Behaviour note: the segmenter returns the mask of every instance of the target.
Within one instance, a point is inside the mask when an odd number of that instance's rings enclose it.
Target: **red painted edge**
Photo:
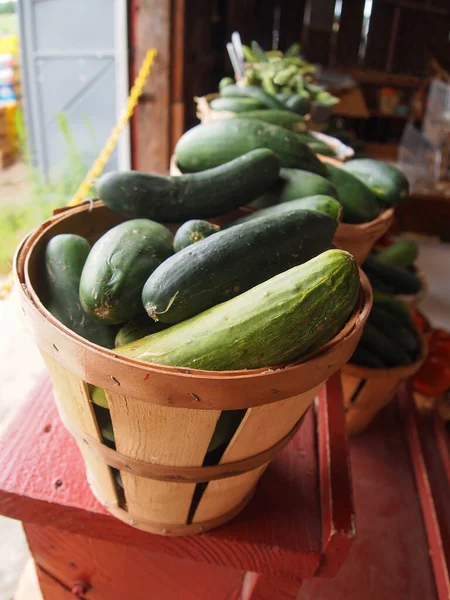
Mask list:
[[[428,475],[421,441],[419,417],[413,401],[410,387],[403,385],[398,392],[399,403],[404,417],[407,440],[424,521],[429,547],[429,551],[439,600],[448,600],[450,596],[450,580],[448,566],[446,560],[438,518]]]
[[[316,406],[318,425],[318,443],[322,522],[322,547],[323,557],[316,574],[322,577],[333,577],[346,558],[355,537],[355,511],[351,479],[350,458],[345,423],[345,417],[340,372],[336,372],[322,388],[319,394],[319,400]]]
[[[435,411],[433,420],[434,430],[439,451],[443,466],[448,481],[450,484],[450,457],[449,438],[448,434],[446,430],[445,422],[439,414]]]

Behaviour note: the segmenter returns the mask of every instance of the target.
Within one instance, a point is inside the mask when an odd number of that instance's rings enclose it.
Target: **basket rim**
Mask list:
[[[30,257],[42,238],[53,227],[75,214],[92,209],[90,202],[62,211],[42,224],[30,233],[19,246],[14,257],[14,275],[21,297],[24,313],[30,312],[30,318],[40,321],[39,325],[58,336],[59,340],[89,355],[89,360],[106,359],[118,367],[133,367],[143,380],[151,375],[161,375],[198,382],[222,383],[232,381],[236,385],[265,380],[269,388],[271,378],[282,372],[286,378],[301,366],[314,361],[330,361],[337,347],[341,346],[355,336],[359,336],[371,310],[372,300],[372,290],[366,275],[360,269],[360,299],[351,317],[339,334],[315,352],[284,364],[254,369],[222,371],[211,371],[149,363],[116,354],[114,350],[103,348],[86,340],[57,321],[43,305],[29,279],[28,267]],[[88,382],[118,392],[113,376],[108,375],[113,381],[105,382],[104,376],[100,383],[87,379]],[[194,395],[184,406],[199,408],[213,408],[214,404],[202,405]],[[281,394],[275,389],[270,401],[280,400],[290,396]],[[53,358],[59,362],[64,364],[59,352],[53,352]],[[103,203],[97,200],[93,204],[93,209],[104,207]],[[230,398],[230,407],[237,407]],[[301,394],[306,388],[295,392]]]

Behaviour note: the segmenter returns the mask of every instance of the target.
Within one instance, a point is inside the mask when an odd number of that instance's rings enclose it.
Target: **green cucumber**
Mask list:
[[[230,442],[242,419],[245,415],[246,409],[242,410],[226,410],[222,411],[217,423],[207,450],[207,452],[212,452],[216,450],[220,447],[226,445]]]
[[[384,281],[380,279],[373,274],[366,273],[373,289],[387,295],[393,295],[396,291]]]
[[[213,234],[218,232],[221,228],[219,226],[204,220],[195,219],[186,222],[182,225],[180,227],[175,234],[173,245],[175,253],[196,242],[200,241]]]
[[[113,443],[115,442],[115,438],[112,423],[111,421],[107,421],[101,428],[101,434],[104,439],[109,442]]]
[[[361,341],[374,354],[380,358],[387,367],[393,367],[411,364],[413,361],[407,353],[393,341],[376,328],[369,320],[365,326],[361,337]]]
[[[384,294],[377,290],[373,290],[374,306],[379,306],[393,315],[406,327],[415,330],[415,328],[408,308],[405,302],[389,295]]]
[[[269,149],[262,148],[246,153],[224,164],[199,173],[171,177],[141,173],[133,171],[108,173],[99,179],[97,188],[100,198],[110,209],[130,217],[142,217],[164,222],[181,222],[194,218],[207,218],[224,214],[257,197],[276,181],[279,171],[279,159]],[[227,120],[215,122],[220,123],[231,122]]]
[[[234,113],[238,113],[258,110],[266,106],[259,101],[252,98],[237,98],[219,97],[211,100],[209,104],[211,109],[217,111],[229,111]]]
[[[269,109],[283,110],[285,108],[276,98],[257,86],[245,86],[236,84],[227,86],[221,90],[221,96],[224,98],[250,98],[259,102],[263,106]]]
[[[372,368],[386,368],[384,364],[381,359],[366,348],[360,343],[359,343],[357,347],[349,361],[351,363],[356,365],[361,366]]]
[[[306,129],[306,122],[303,116],[285,110],[267,109],[262,110],[254,110],[245,113],[245,119],[257,119],[272,124],[277,125],[289,130],[296,132],[302,131]]]
[[[85,312],[81,304],[79,293],[79,286],[82,271],[91,247],[87,240],[80,236],[72,234],[61,234],[54,237],[48,242],[45,252],[45,260],[46,280],[49,300],[46,306],[50,313],[64,325],[87,340],[101,346],[108,348],[114,348],[115,329],[98,322]]]
[[[142,313],[141,294],[145,281],[161,262],[173,253],[171,232],[161,224],[145,219],[135,219],[119,224],[108,231],[95,243],[84,265],[80,281],[80,299],[84,310],[94,317],[106,323],[120,324]]]
[[[162,323],[156,322],[152,319],[150,319],[146,313],[145,313],[123,324],[115,337],[115,347],[121,346],[165,329],[167,327]]]
[[[330,326],[329,316],[338,314],[347,321],[353,311],[359,295],[359,276],[356,263],[349,253],[339,250],[330,250],[301,265],[284,272],[226,302],[212,308],[190,319],[165,330],[116,350],[118,354],[144,361],[166,365],[209,370],[226,370],[258,368],[280,364],[304,355],[313,344],[328,331],[331,338],[334,320]]]
[[[297,199],[253,212],[231,223],[227,227],[241,224],[255,219],[271,217],[272,215],[299,210],[313,210],[327,214],[339,223],[339,221],[342,210],[340,203],[332,197],[324,195],[317,195],[309,197]]]
[[[261,46],[259,45],[257,41],[253,40],[251,43],[251,49],[255,57],[256,57],[259,62],[268,62],[268,58],[265,53]]]
[[[414,263],[418,255],[418,246],[414,241],[404,238],[399,240],[376,253],[376,259],[380,262],[399,267],[408,268]]]
[[[108,401],[106,397],[105,390],[102,388],[98,387],[88,384],[91,400],[95,404],[103,408],[109,408]]]
[[[275,153],[279,158],[282,167],[294,167],[325,175],[327,170],[306,144],[303,143],[295,133],[278,126],[242,117],[232,119],[218,120],[198,125],[185,133],[178,142],[175,149],[177,164],[186,171],[200,171],[213,168],[258,148],[267,148]],[[233,183],[230,177],[229,184]]]
[[[344,169],[362,181],[376,196],[382,206],[388,208],[397,205],[406,199],[409,193],[409,182],[403,173],[394,166],[379,160],[363,158],[348,161],[343,166]]]
[[[369,318],[369,321],[380,331],[399,346],[413,358],[416,358],[420,348],[420,342],[415,330],[404,326],[401,320],[400,321],[388,311],[377,305],[373,305]]]
[[[347,223],[361,223],[371,221],[377,218],[380,213],[380,207],[376,197],[370,189],[366,186],[357,178],[343,169],[329,164],[326,166],[328,178],[337,190],[340,201],[343,207],[343,221]]]
[[[381,262],[378,261],[373,255],[369,255],[366,259],[363,265],[363,269],[370,278],[372,275],[378,279],[397,294],[411,295],[416,294],[421,290],[422,284],[420,279],[413,273],[406,269]]]
[[[167,260],[154,271],[145,284],[142,294],[142,302],[149,316],[166,323],[174,323],[184,320],[245,291],[280,272],[307,261],[330,246],[338,223],[328,215],[310,210],[293,210],[263,219],[256,219],[222,231],[180,251]]]
[[[339,200],[338,194],[331,182],[317,174],[298,169],[281,168],[278,180],[261,196],[253,202],[259,207],[265,207],[277,203],[287,202],[296,199],[318,195],[327,195]]]
[[[300,93],[291,95],[285,102],[285,107],[294,112],[301,115],[305,115],[309,113],[311,109],[311,100],[308,92],[305,91]]]
[[[235,80],[230,77],[225,77],[221,79],[218,85],[218,88],[220,92],[224,87],[225,87],[229,85],[233,85],[235,84]]]
[[[321,154],[327,156],[335,156],[336,154],[331,146],[325,143],[311,134],[307,132],[298,132],[297,134],[303,142],[307,144],[315,153]]]

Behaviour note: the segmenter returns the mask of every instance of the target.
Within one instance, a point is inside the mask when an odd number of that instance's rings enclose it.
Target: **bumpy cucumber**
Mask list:
[[[79,286],[82,271],[90,250],[90,244],[80,236],[72,234],[61,234],[52,238],[47,245],[45,253],[45,267],[49,300],[46,304],[49,311],[62,323],[77,334],[94,343],[107,348],[114,348],[115,329],[98,322],[86,313],[82,307],[79,294]]]
[[[103,408],[108,408],[109,406],[104,389],[99,387],[94,386],[89,384],[90,397],[93,403]]]
[[[187,222],[180,226],[175,235],[173,244],[175,253],[196,242],[200,241],[213,234],[216,233],[220,230],[219,226],[204,220],[194,219]]]
[[[301,93],[291,95],[285,102],[285,106],[290,110],[296,113],[301,115],[305,115],[309,113],[311,109],[311,99],[308,93],[306,91]]]
[[[332,197],[323,195],[310,196],[312,197],[301,198],[259,210],[240,218],[227,226],[238,225],[255,219],[271,217],[272,215],[299,210],[313,210],[327,214],[337,221],[339,221],[342,210],[340,203]]]
[[[206,218],[221,215],[233,210],[259,196],[276,180],[279,172],[280,162],[273,152],[265,148],[260,148],[247,153],[243,153],[229,162],[203,172],[175,177],[154,175],[132,171],[108,173],[98,180],[97,187],[100,198],[112,210],[131,217],[141,217],[154,219],[163,222],[181,222],[194,218]]]
[[[118,349],[117,353],[140,360],[167,365],[209,370],[251,369],[279,364],[304,355],[313,344],[328,331],[334,330],[334,320],[331,326],[329,316],[339,314],[345,321],[352,314],[359,295],[359,277],[356,263],[349,253],[338,250],[330,250],[297,267],[292,268],[232,299],[168,329]]]
[[[356,177],[341,168],[328,164],[327,167],[328,178],[337,190],[339,196],[339,200],[343,207],[343,221],[349,223],[361,223],[371,221],[377,218],[380,213],[380,207],[376,197],[370,189],[366,186]]]
[[[356,159],[346,162],[343,166],[344,169],[362,181],[375,194],[382,206],[388,208],[396,205],[406,199],[409,193],[409,184],[407,179],[403,173],[395,167],[379,160],[369,159]]]
[[[186,132],[179,140],[175,149],[176,160],[179,166],[186,171],[199,171],[210,169],[258,148],[267,148],[271,150],[278,156],[282,167],[293,167],[325,175],[327,170],[307,145],[303,143],[296,133],[287,130],[279,126],[239,116],[233,119],[217,120],[199,125]]]
[[[80,298],[84,310],[99,320],[107,323],[120,324],[142,313],[141,294],[144,283],[157,266],[173,253],[172,242],[172,235],[168,229],[161,224],[145,219],[135,219],[122,223],[111,229],[100,238],[93,247],[85,263],[80,280]]]
[[[370,314],[369,321],[380,331],[405,351],[415,360],[420,349],[420,343],[416,331],[412,328],[405,327],[402,322],[395,317],[388,311],[379,306],[374,305]]]
[[[373,290],[374,306],[379,306],[390,313],[406,327],[415,330],[414,325],[410,313],[406,304],[402,301],[395,298],[390,295],[384,294],[378,290]]]
[[[224,230],[180,251],[160,265],[148,279],[142,292],[142,303],[150,317],[167,323],[177,323],[245,291],[280,272],[305,262],[330,247],[338,223],[327,214],[309,210],[292,210],[261,219],[256,219]]]

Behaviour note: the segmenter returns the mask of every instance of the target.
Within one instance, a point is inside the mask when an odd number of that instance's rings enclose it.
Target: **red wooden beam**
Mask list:
[[[421,422],[413,400],[410,386],[404,385],[398,392],[400,404],[405,421],[407,438],[418,492],[425,524],[438,595],[438,600],[448,600],[450,596],[450,579],[449,574],[450,552],[450,529],[440,529],[450,522],[450,514],[448,510],[450,494],[450,488],[448,488],[438,513],[437,506],[438,498],[436,494],[438,489],[436,484],[434,494],[429,469],[431,463],[427,462],[426,451],[423,441],[423,434],[424,424]],[[449,516],[445,520],[442,511],[446,509]],[[434,451],[434,456],[440,457],[438,453]]]
[[[322,516],[322,535],[323,557],[317,574],[321,576],[333,576],[346,558],[355,536],[355,514],[351,481],[349,452],[345,427],[345,415],[342,394],[340,372],[336,372],[330,379],[326,387],[322,388],[317,405],[319,455]]]

